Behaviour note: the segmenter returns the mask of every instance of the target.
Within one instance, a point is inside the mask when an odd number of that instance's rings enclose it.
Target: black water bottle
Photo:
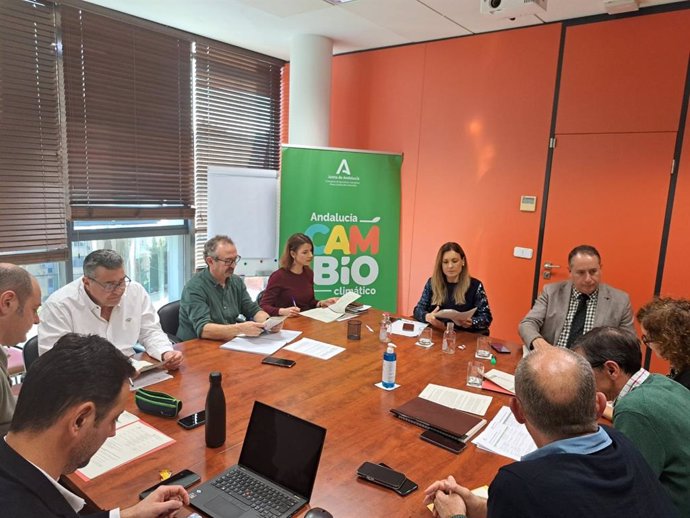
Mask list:
[[[221,384],[222,376],[220,372],[211,372],[209,376],[210,385],[206,401],[206,424],[205,435],[207,448],[217,448],[224,444],[226,437],[226,409],[224,392]]]

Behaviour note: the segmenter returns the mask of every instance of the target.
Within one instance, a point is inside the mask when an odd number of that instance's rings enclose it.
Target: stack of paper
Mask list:
[[[283,330],[278,332],[262,334],[256,337],[247,337],[249,336],[236,337],[220,346],[223,349],[267,355],[271,355],[301,334],[301,331]]]
[[[116,435],[108,438],[98,451],[94,454],[86,466],[76,471],[77,475],[87,481],[115,468],[175,442],[174,440],[141,420],[133,414],[125,411],[118,418],[116,426]]]
[[[322,342],[307,338],[304,338],[286,347],[285,350],[286,350],[318,358],[327,360],[346,350],[342,347]]]
[[[453,321],[457,326],[462,326],[462,323],[469,319],[473,316],[477,309],[476,307],[467,311],[461,312],[451,309],[443,309],[439,311],[434,314],[435,317],[440,319]]]
[[[475,444],[480,448],[512,459],[518,461],[523,456],[537,449],[536,445],[527,430],[524,424],[519,424],[515,419],[509,407],[503,406],[496,416],[488,425],[484,431],[472,441]]]
[[[417,337],[421,332],[429,324],[416,321],[404,319],[398,319],[392,323],[391,330],[392,334],[394,334],[409,337]]]
[[[355,301],[360,295],[354,292],[348,292],[340,298],[337,302],[325,308],[316,308],[301,312],[300,315],[304,316],[327,323],[333,322],[344,314],[349,304]]]
[[[420,397],[448,407],[478,415],[484,416],[492,400],[492,397],[473,393],[457,389],[432,384],[428,384],[418,397]]]

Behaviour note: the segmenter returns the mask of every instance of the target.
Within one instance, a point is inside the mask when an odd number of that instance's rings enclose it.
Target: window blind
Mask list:
[[[197,41],[195,53],[195,69],[194,102],[196,163],[195,174],[196,191],[195,198],[196,213],[195,228],[195,262],[197,267],[204,267],[203,246],[207,238],[207,213],[208,205],[207,176],[208,166],[215,165],[277,170],[279,165],[281,89],[281,75],[284,61],[218,42]],[[251,217],[245,214],[238,214],[238,218]]]
[[[53,4],[43,5],[37,2],[15,1],[3,1],[0,5],[0,185],[0,261],[28,263],[64,260],[67,256],[67,243],[65,191],[61,166],[58,85],[55,16]]]
[[[63,36],[69,187],[69,196],[73,219],[134,218],[193,218],[194,180],[191,96],[191,42],[179,38],[72,7],[63,6],[61,12]]]

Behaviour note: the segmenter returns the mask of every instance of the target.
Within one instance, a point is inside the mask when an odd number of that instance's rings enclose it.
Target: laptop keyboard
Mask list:
[[[220,476],[212,482],[213,486],[241,501],[264,517],[271,518],[281,515],[297,503],[297,500],[285,495],[259,480],[239,470],[234,470]]]

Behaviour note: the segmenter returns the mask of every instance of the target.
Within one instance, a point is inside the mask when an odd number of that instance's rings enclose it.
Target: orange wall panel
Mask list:
[[[557,133],[587,133],[677,131],[683,84],[690,45],[690,10],[657,14],[568,27],[566,34],[564,59],[558,112]]]
[[[534,261],[516,258],[512,256],[515,245],[536,249],[540,212],[524,213],[519,211],[520,194],[541,195],[543,190],[561,25],[548,26],[483,35],[429,44],[425,76],[419,159],[419,178],[414,209],[413,247],[415,260],[412,265],[409,286],[401,286],[407,293],[407,309],[411,310],[419,298],[425,281],[431,275],[435,253],[444,241],[458,241],[466,251],[471,274],[484,282],[494,317],[491,334],[517,340],[516,325],[530,307]]]
[[[401,208],[398,311],[405,311],[401,287],[406,285],[409,274],[410,264],[413,260],[411,241],[417,173],[419,138],[419,124],[422,96],[423,69],[426,50],[426,45],[415,45],[335,57],[333,64],[331,127],[330,142],[333,147],[395,152],[404,153],[401,176]]]
[[[678,174],[665,263],[660,295],[665,296],[690,299],[690,179],[690,116],[686,120],[682,149],[682,153],[678,166]],[[668,372],[668,363],[653,355],[652,360],[652,370],[659,372]]]
[[[661,293],[665,296],[690,298],[690,116],[686,122],[684,134],[682,155],[679,162],[677,182],[666,257]]]

